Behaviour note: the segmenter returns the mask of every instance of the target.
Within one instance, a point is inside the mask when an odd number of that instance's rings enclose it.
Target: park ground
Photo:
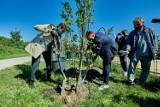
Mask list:
[[[127,77],[122,76],[120,70],[121,72],[121,70],[120,66],[116,64],[112,64],[112,67],[110,77],[110,85],[109,89],[106,89],[102,91],[98,90],[98,86],[103,82],[99,80],[96,80],[96,76],[101,74],[101,71],[102,65],[100,61],[98,61],[94,64],[96,68],[94,68],[88,73],[89,77],[85,83],[84,83],[83,87],[85,87],[88,89],[82,90],[86,92],[87,96],[82,100],[75,100],[74,98],[70,98],[71,102],[73,100],[75,101],[71,103],[67,103],[66,101],[60,99],[59,90],[58,92],[57,87],[61,84],[63,79],[61,74],[54,74],[53,72],[52,76],[53,82],[47,82],[46,80],[45,65],[43,61],[42,64],[41,62],[39,71],[37,73],[37,79],[35,83],[36,87],[35,89],[31,89],[29,88],[27,83],[28,79],[30,76],[30,62],[5,69],[0,71],[1,78],[0,79],[1,86],[0,87],[0,107],[56,107],[65,107],[69,106],[82,107],[134,107],[159,107],[160,103],[160,80],[159,76],[155,75],[156,74],[151,73],[148,79],[147,83],[145,87],[140,86],[136,83],[133,87],[128,87],[126,83],[127,81]],[[73,65],[72,61],[67,61],[66,70],[66,74],[67,72],[70,74],[74,74],[74,70],[72,69]],[[70,77],[68,77],[67,84],[72,84],[76,81],[75,80],[74,76],[70,75]],[[137,78],[138,80],[140,70],[138,69],[137,68],[135,76],[137,81]]]

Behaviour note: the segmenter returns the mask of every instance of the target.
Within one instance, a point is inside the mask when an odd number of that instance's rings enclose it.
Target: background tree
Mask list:
[[[22,37],[20,33],[21,32],[16,30],[14,31],[10,31],[11,39],[13,39],[13,41],[18,42],[19,42]]]
[[[11,38],[10,39],[8,45],[16,48],[23,49],[24,49],[25,45],[26,47],[27,42],[24,42],[22,39],[21,41],[22,37],[20,33],[21,32],[16,30],[14,31],[10,31]]]
[[[111,27],[107,29],[106,34],[107,36],[111,34],[112,34],[114,27]]]
[[[72,8],[68,2],[64,2],[63,4],[62,2],[63,8],[65,10],[62,11],[61,16],[63,18],[65,23],[67,27],[67,32],[65,32],[65,37],[62,44],[63,51],[67,51],[66,48],[67,43],[70,42],[69,37],[70,34],[70,38],[71,38],[73,30],[71,26],[72,24],[73,26],[73,20],[74,16],[72,10]]]

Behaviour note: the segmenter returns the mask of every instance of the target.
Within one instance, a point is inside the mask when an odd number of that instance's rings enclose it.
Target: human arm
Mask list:
[[[154,31],[155,30],[150,29],[150,33],[152,33],[149,35],[153,35],[150,37],[152,37],[151,40],[153,47],[153,48],[154,54],[153,52],[154,56],[155,57],[156,57],[158,50],[158,44],[157,37]]]
[[[131,44],[133,40],[134,32],[133,30],[132,33],[131,31],[127,37],[125,46],[126,54],[129,54],[131,50]]]
[[[35,25],[34,28],[34,29],[43,33],[48,33],[50,32],[48,31],[52,29],[50,24],[43,24],[41,25],[40,23],[39,25]]]

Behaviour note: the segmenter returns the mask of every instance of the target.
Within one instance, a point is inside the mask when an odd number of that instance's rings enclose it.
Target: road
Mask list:
[[[0,60],[0,70],[10,67],[16,65],[23,64],[27,62],[30,62],[31,60],[31,56],[28,56],[24,57],[12,58],[10,59]]]

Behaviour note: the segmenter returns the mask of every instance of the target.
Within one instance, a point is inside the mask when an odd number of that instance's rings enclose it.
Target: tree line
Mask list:
[[[14,30],[15,31],[10,31],[10,36],[11,34],[10,38],[4,37],[5,36],[0,36],[0,45],[5,47],[6,46],[15,48],[20,49],[24,49],[25,47],[25,46],[29,43],[24,41],[20,39],[22,39],[22,37],[20,31]]]

